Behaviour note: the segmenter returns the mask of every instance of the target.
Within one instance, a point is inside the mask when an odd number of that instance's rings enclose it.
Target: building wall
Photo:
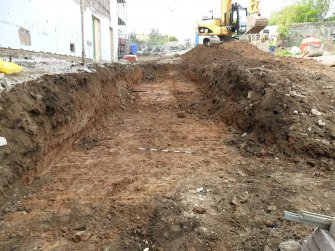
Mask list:
[[[114,54],[113,56],[114,60],[117,60],[118,58],[118,11],[117,0],[111,0],[110,3],[110,13],[113,18],[111,18],[111,28],[113,29],[114,37],[113,35],[114,41],[113,40],[114,47],[114,51],[113,49]]]
[[[0,11],[0,47],[6,48],[19,49],[41,52],[46,52],[81,57],[82,49],[81,19],[80,4],[80,0],[12,0],[10,1],[2,1]],[[111,9],[110,1],[104,0],[86,0],[84,16],[85,44],[85,52],[87,57],[93,59],[93,32],[92,15],[100,20],[101,28],[101,61],[110,61],[117,58],[111,55],[110,26],[112,22],[117,22],[117,18],[116,14],[111,15]],[[70,44],[74,45],[75,51],[71,53]],[[115,19],[116,21],[110,22]]]

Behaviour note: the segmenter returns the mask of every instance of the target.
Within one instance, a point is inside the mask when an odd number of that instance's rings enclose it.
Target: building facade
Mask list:
[[[82,57],[84,46],[84,51],[85,57],[97,61],[113,61],[117,60],[118,50],[118,28],[117,1],[102,0],[12,0],[10,1],[1,1],[0,12],[0,48],[20,49],[29,51],[50,53],[78,57]]]

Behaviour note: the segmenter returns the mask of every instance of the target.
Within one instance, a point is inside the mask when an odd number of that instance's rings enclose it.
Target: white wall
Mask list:
[[[8,1],[0,0],[0,47],[16,49],[21,49],[42,52],[47,52],[81,57],[82,46],[80,5],[74,1],[68,0],[12,0]],[[108,18],[92,12],[90,9],[86,8],[84,16],[85,42],[85,51],[87,57],[93,59],[93,35],[92,14],[100,20],[101,28],[101,60],[106,61],[111,61],[111,51],[110,32],[111,22]],[[31,37],[31,46],[21,45],[18,31],[20,27],[30,31]],[[70,43],[75,43],[75,53],[70,52]],[[117,20],[116,14],[112,13],[112,20]],[[113,50],[117,52],[117,47]],[[118,37],[116,32],[115,37]],[[113,44],[117,46],[117,43]]]
[[[118,13],[117,8],[118,8],[117,4],[117,0],[111,0],[110,3],[111,24],[111,26],[112,30],[113,28],[114,38],[114,53],[113,57],[116,62],[118,59]]]

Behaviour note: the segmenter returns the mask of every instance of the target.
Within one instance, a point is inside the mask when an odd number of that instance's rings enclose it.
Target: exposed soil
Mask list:
[[[335,101],[335,90],[334,73],[331,67],[325,71],[323,66],[302,59],[288,58],[275,58],[251,45],[242,43],[228,43],[208,48],[200,46],[186,54],[183,58],[190,77],[194,80],[205,82],[203,88],[207,95],[200,101],[193,105],[204,108],[204,113],[219,117],[229,125],[234,125],[246,134],[240,146],[250,152],[255,152],[255,144],[260,147],[256,152],[271,154],[279,150],[287,155],[305,154],[314,157],[324,157],[334,159],[335,155],[335,113],[334,109]],[[313,114],[312,109],[319,111],[318,115]]]
[[[36,81],[32,81],[16,86],[8,92],[2,92],[0,99],[0,135],[7,138],[8,146],[0,149],[1,174],[0,179],[0,200],[8,189],[12,189],[18,178],[30,182],[32,177],[45,165],[41,161],[47,164],[53,159],[55,152],[64,148],[74,136],[88,126],[92,125],[101,119],[107,111],[120,108],[131,96],[130,87],[142,78],[140,69],[135,67],[128,67],[112,66],[107,68],[100,68],[95,74],[73,74],[45,76]],[[51,155],[46,158],[46,154]]]
[[[117,66],[99,69],[93,74],[73,74],[47,77],[14,88],[11,92],[2,94],[0,101],[2,107],[12,107],[1,110],[0,136],[6,136],[10,144],[0,149],[3,177],[2,191],[8,195],[1,208],[0,225],[0,250],[145,250],[265,250],[277,250],[280,242],[290,239],[300,241],[311,232],[312,228],[282,220],[283,210],[294,211],[304,210],[331,215],[335,214],[334,187],[334,91],[333,72],[312,62],[274,58],[248,45],[233,43],[211,48],[198,47],[184,56],[182,64],[146,64],[135,67]],[[311,108],[319,110],[322,115],[311,115]],[[321,119],[326,125],[316,125]],[[15,167],[20,166],[21,174]]]

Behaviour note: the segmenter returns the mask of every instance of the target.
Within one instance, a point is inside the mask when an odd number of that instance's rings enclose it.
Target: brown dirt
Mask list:
[[[217,116],[229,125],[233,125],[247,134],[241,142],[241,147],[250,152],[273,154],[279,150],[287,155],[304,154],[315,157],[335,158],[335,118],[334,114],[335,90],[334,74],[331,68],[327,70],[318,64],[301,59],[273,57],[269,54],[261,51],[252,45],[241,43],[228,43],[208,48],[200,46],[183,56],[185,65],[191,78],[202,83],[207,96],[196,105],[206,108],[203,113]],[[311,109],[316,109],[323,114],[317,117],[311,113]],[[259,146],[261,142],[260,149],[254,150],[255,144]]]
[[[307,103],[299,101],[296,96],[286,96],[286,78],[296,85],[300,83],[306,96],[310,91],[315,91],[319,102],[316,108],[323,113],[322,118],[326,123],[326,129],[320,131],[317,139],[329,140],[330,123],[334,117],[327,110],[332,101],[326,88],[322,95],[320,89],[299,82],[300,74],[303,81],[307,79],[303,69],[310,63],[291,61],[289,66],[296,67],[300,63],[302,69],[288,72],[286,59],[274,59],[251,47],[237,44],[231,47],[203,48],[199,47],[185,56],[183,65],[146,64],[141,66],[142,73],[137,68],[121,67],[101,69],[96,75],[86,74],[45,77],[51,82],[33,82],[21,87],[22,91],[11,96],[19,108],[14,118],[23,110],[29,119],[40,116],[37,125],[50,124],[66,112],[80,121],[90,114],[92,119],[80,128],[74,123],[63,123],[61,128],[68,133],[66,137],[58,131],[39,129],[37,136],[25,134],[26,127],[16,129],[17,138],[27,135],[28,149],[35,144],[34,138],[40,139],[49,148],[32,157],[40,164],[28,166],[37,170],[28,183],[17,181],[11,197],[2,204],[0,216],[0,250],[145,250],[244,250],[264,250],[265,245],[271,250],[277,250],[279,242],[290,239],[300,241],[311,232],[311,228],[282,220],[282,212],[304,210],[333,215],[335,211],[333,158],[329,149],[325,148],[320,154],[303,147],[285,145],[285,129],[298,124],[287,110],[294,109],[310,109]],[[29,99],[32,105],[19,96],[32,91],[44,97],[49,89],[57,91],[58,102],[48,103],[56,113],[35,115],[27,112],[38,104],[38,99]],[[9,156],[13,152],[18,160],[31,160],[19,153],[21,141],[2,149]],[[251,98],[255,112],[242,112],[239,106],[250,107],[245,95],[251,90],[255,93]],[[192,154],[155,151],[143,151],[138,148],[170,149],[196,152]],[[315,117],[299,114],[300,128],[305,128]],[[311,72],[314,81],[322,81],[327,85],[331,71],[324,70],[319,79]],[[10,113],[6,113],[8,120],[1,119],[1,134],[10,131],[2,121],[10,121]],[[78,85],[83,77],[89,79],[89,85]],[[244,49],[245,59],[232,52]],[[247,137],[242,137],[246,123],[249,130]],[[211,56],[213,50],[215,62],[211,62],[205,55]],[[284,99],[290,109],[280,107]],[[134,84],[143,74],[141,84]],[[6,134],[12,137],[10,143],[16,138],[13,134]],[[296,136],[296,141],[308,139]],[[258,60],[252,59],[251,54],[257,55]],[[83,105],[75,105],[78,98]],[[300,95],[300,89],[291,89]],[[272,88],[270,83],[277,84],[277,88]],[[189,81],[190,76],[198,82]],[[308,99],[313,106],[315,101]],[[222,55],[227,57],[223,62]]]
[[[7,138],[8,146],[0,149],[1,174],[0,179],[0,199],[4,196],[7,190],[11,190],[18,179],[25,179],[29,182],[35,173],[39,173],[38,166],[42,167],[44,163],[36,164],[42,161],[47,163],[52,160],[54,151],[65,147],[66,142],[86,127],[96,122],[108,110],[119,107],[130,98],[130,90],[128,85],[132,85],[142,78],[140,68],[122,68],[117,66],[106,68],[101,68],[94,74],[73,74],[45,76],[36,81],[30,81],[23,85],[18,85],[9,92],[2,92],[0,99],[0,135]],[[49,153],[50,158],[44,156]]]

